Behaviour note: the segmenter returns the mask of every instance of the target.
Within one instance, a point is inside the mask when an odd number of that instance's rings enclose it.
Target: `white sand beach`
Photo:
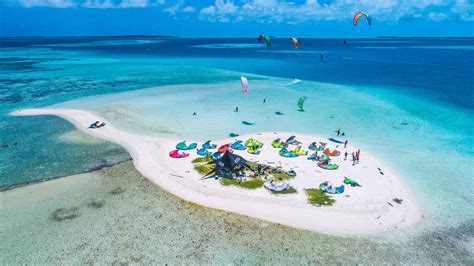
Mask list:
[[[181,198],[207,207],[219,209],[297,228],[341,236],[370,234],[403,228],[417,223],[422,218],[414,196],[396,173],[388,165],[362,150],[360,162],[354,166],[350,160],[345,161],[342,156],[334,157],[333,162],[339,165],[339,169],[332,171],[319,168],[316,163],[308,160],[304,157],[294,158],[284,158],[269,144],[276,138],[285,139],[294,134],[306,149],[311,142],[318,141],[328,142],[329,149],[334,150],[337,144],[327,141],[327,137],[312,136],[282,132],[265,132],[237,137],[244,141],[250,137],[260,140],[264,145],[259,155],[249,154],[245,151],[234,151],[238,154],[251,161],[263,163],[280,163],[285,170],[295,169],[297,176],[288,182],[299,192],[292,194],[276,195],[261,187],[253,190],[232,186],[224,186],[214,179],[200,180],[202,176],[193,167],[191,160],[198,157],[194,149],[189,157],[180,159],[169,158],[168,154],[180,140],[173,140],[134,134],[118,129],[109,121],[91,112],[71,109],[27,109],[13,112],[12,115],[22,116],[43,115],[54,115],[66,119],[82,131],[92,136],[120,144],[130,153],[136,168],[142,175],[169,192]],[[342,184],[344,177],[355,178],[363,187],[347,187],[344,193],[330,196],[335,200],[334,206],[323,206],[319,207],[309,204],[304,188],[318,188],[320,183],[327,181],[337,185]],[[97,129],[88,129],[89,124],[97,120],[106,122],[107,126]],[[337,147],[342,153],[346,150],[350,153],[358,149],[357,145],[349,141],[347,148]],[[219,145],[234,142],[234,138],[222,140],[211,141]],[[404,199],[402,204],[394,203],[393,198]],[[384,175],[380,174],[377,168],[383,169]]]

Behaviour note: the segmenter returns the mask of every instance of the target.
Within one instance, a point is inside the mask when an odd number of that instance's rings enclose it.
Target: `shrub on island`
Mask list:
[[[310,189],[305,189],[305,191],[308,197],[308,202],[313,205],[318,206],[332,206],[335,201],[334,199],[333,199],[323,191],[319,189],[312,188]]]
[[[262,187],[264,183],[261,179],[257,178],[252,178],[249,180],[244,181],[240,182],[238,179],[234,179],[222,178],[221,176],[220,181],[220,183],[223,185],[227,186],[229,185],[233,185],[249,189],[256,189]]]
[[[291,186],[286,190],[279,191],[275,191],[269,190],[272,192],[270,193],[277,194],[290,194],[297,193],[296,187],[295,189],[293,186]]]

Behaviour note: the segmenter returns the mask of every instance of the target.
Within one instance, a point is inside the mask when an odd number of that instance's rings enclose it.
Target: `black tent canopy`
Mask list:
[[[226,178],[233,178],[234,174],[241,170],[245,168],[252,170],[251,166],[248,163],[244,158],[238,155],[232,153],[227,150],[219,159],[209,163],[211,164],[215,164],[215,168],[210,172],[203,177],[203,179],[215,175],[220,176]]]

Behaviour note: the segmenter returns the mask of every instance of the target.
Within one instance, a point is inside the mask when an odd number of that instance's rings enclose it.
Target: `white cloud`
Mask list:
[[[28,8],[37,7],[65,8],[75,7],[90,8],[102,9],[117,8],[142,8],[161,5],[165,4],[165,0],[6,0],[9,4],[13,5],[17,5]]]
[[[439,13],[432,12],[428,13],[428,17],[433,21],[437,21],[435,22],[441,21],[445,19],[446,19],[447,15],[443,13]]]
[[[233,22],[242,20],[262,23],[281,22],[285,22],[293,24],[307,21],[330,20],[346,20],[354,15],[357,11],[364,11],[370,14],[375,19],[381,21],[395,21],[405,18],[412,18],[422,20],[430,20],[434,21],[451,20],[471,21],[474,20],[474,6],[466,0],[338,0],[328,1],[323,4],[316,0],[307,0],[303,3],[297,4],[291,1],[279,0],[252,0],[242,1],[236,6],[233,1],[227,0],[215,0],[214,4],[201,9],[199,18],[204,20],[226,22]]]
[[[183,12],[191,13],[195,12],[195,8],[191,6],[186,6],[183,10]]]
[[[24,7],[30,8],[31,7],[48,7],[63,8],[67,8],[75,6],[75,2],[71,0],[16,0],[16,2],[20,5]]]
[[[209,6],[204,8],[200,11],[199,15],[201,19],[206,19],[212,21],[226,22],[230,22],[230,18],[234,18],[235,20],[235,16],[239,7],[235,5],[232,1],[228,0],[215,0],[214,5]]]
[[[215,6],[207,6],[209,7],[204,7],[206,8],[201,9],[200,14],[207,15],[211,15],[215,13],[216,11],[216,10]]]
[[[196,11],[194,7],[192,6],[186,6],[183,8],[181,7],[183,7],[185,3],[185,1],[184,0],[180,0],[173,5],[172,5],[164,9],[163,10],[163,11],[172,15],[176,15],[179,12],[192,13]]]
[[[89,8],[105,9],[114,7],[114,4],[110,1],[112,0],[86,0],[82,5],[82,7]]]
[[[117,7],[122,8],[140,8],[147,7],[153,4],[148,1],[149,0],[122,0],[117,6]]]
[[[470,22],[474,21],[474,2],[470,2],[466,0],[457,0],[453,7],[452,6],[450,12],[454,13],[459,14],[461,20]]]
[[[409,19],[439,21],[465,21],[470,22],[474,21],[474,0],[324,0],[239,0],[198,0],[206,3],[202,9],[198,10],[193,6],[185,4],[185,0],[0,0],[9,4],[28,8],[35,7],[69,8],[74,7],[107,9],[108,8],[134,8],[159,7],[162,11],[179,18],[179,13],[188,16],[197,12],[198,19],[214,22],[239,22],[243,21],[261,23],[283,22],[291,24],[295,24],[310,21],[328,20],[333,21],[349,20],[357,11],[364,11],[370,14],[375,21],[397,21],[401,19]]]
[[[177,11],[179,11],[181,7],[184,3],[184,0],[181,0],[179,1],[173,5],[170,6],[164,9],[163,8],[163,12],[169,13],[170,14],[175,15]]]

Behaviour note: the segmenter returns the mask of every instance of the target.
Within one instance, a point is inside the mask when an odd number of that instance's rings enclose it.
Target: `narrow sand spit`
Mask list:
[[[271,147],[270,142],[278,137],[286,140],[292,133],[276,132],[255,134],[237,137],[243,141],[252,136],[265,144],[259,155],[251,155],[244,151],[235,151],[240,155],[251,161],[280,163],[285,170],[294,169],[297,173],[297,178],[290,180],[291,185],[297,189],[297,194],[275,195],[263,188],[252,190],[230,186],[224,186],[214,179],[200,180],[201,175],[194,170],[191,160],[198,157],[193,150],[188,158],[178,159],[169,158],[168,153],[180,140],[171,140],[155,137],[132,134],[116,128],[103,118],[91,112],[71,109],[26,109],[11,113],[18,116],[54,115],[64,118],[89,135],[121,144],[131,154],[136,169],[144,176],[159,186],[181,198],[204,206],[211,207],[297,228],[337,235],[362,235],[388,231],[409,226],[418,222],[421,217],[415,198],[399,177],[386,165],[362,150],[360,163],[353,166],[351,162],[343,160],[343,156],[335,157],[332,161],[340,166],[338,170],[332,171],[322,169],[305,157],[293,158],[284,158],[278,155],[278,150]],[[320,183],[328,181],[336,185],[342,184],[344,177],[355,178],[363,187],[347,187],[345,193],[331,196],[337,202],[332,206],[316,207],[308,203],[304,188],[318,188]],[[337,144],[329,142],[321,137],[296,134],[305,148],[313,141],[328,142],[329,149],[333,150]],[[105,121],[108,125],[99,129],[88,129],[89,125],[96,120]],[[220,145],[233,142],[234,138],[212,142]],[[350,153],[358,148],[350,144],[346,149]],[[393,198],[403,198],[403,204],[393,202]],[[384,170],[384,175],[379,174],[378,167]],[[336,148],[344,153],[345,149],[341,146]],[[187,140],[189,144],[193,140]]]

